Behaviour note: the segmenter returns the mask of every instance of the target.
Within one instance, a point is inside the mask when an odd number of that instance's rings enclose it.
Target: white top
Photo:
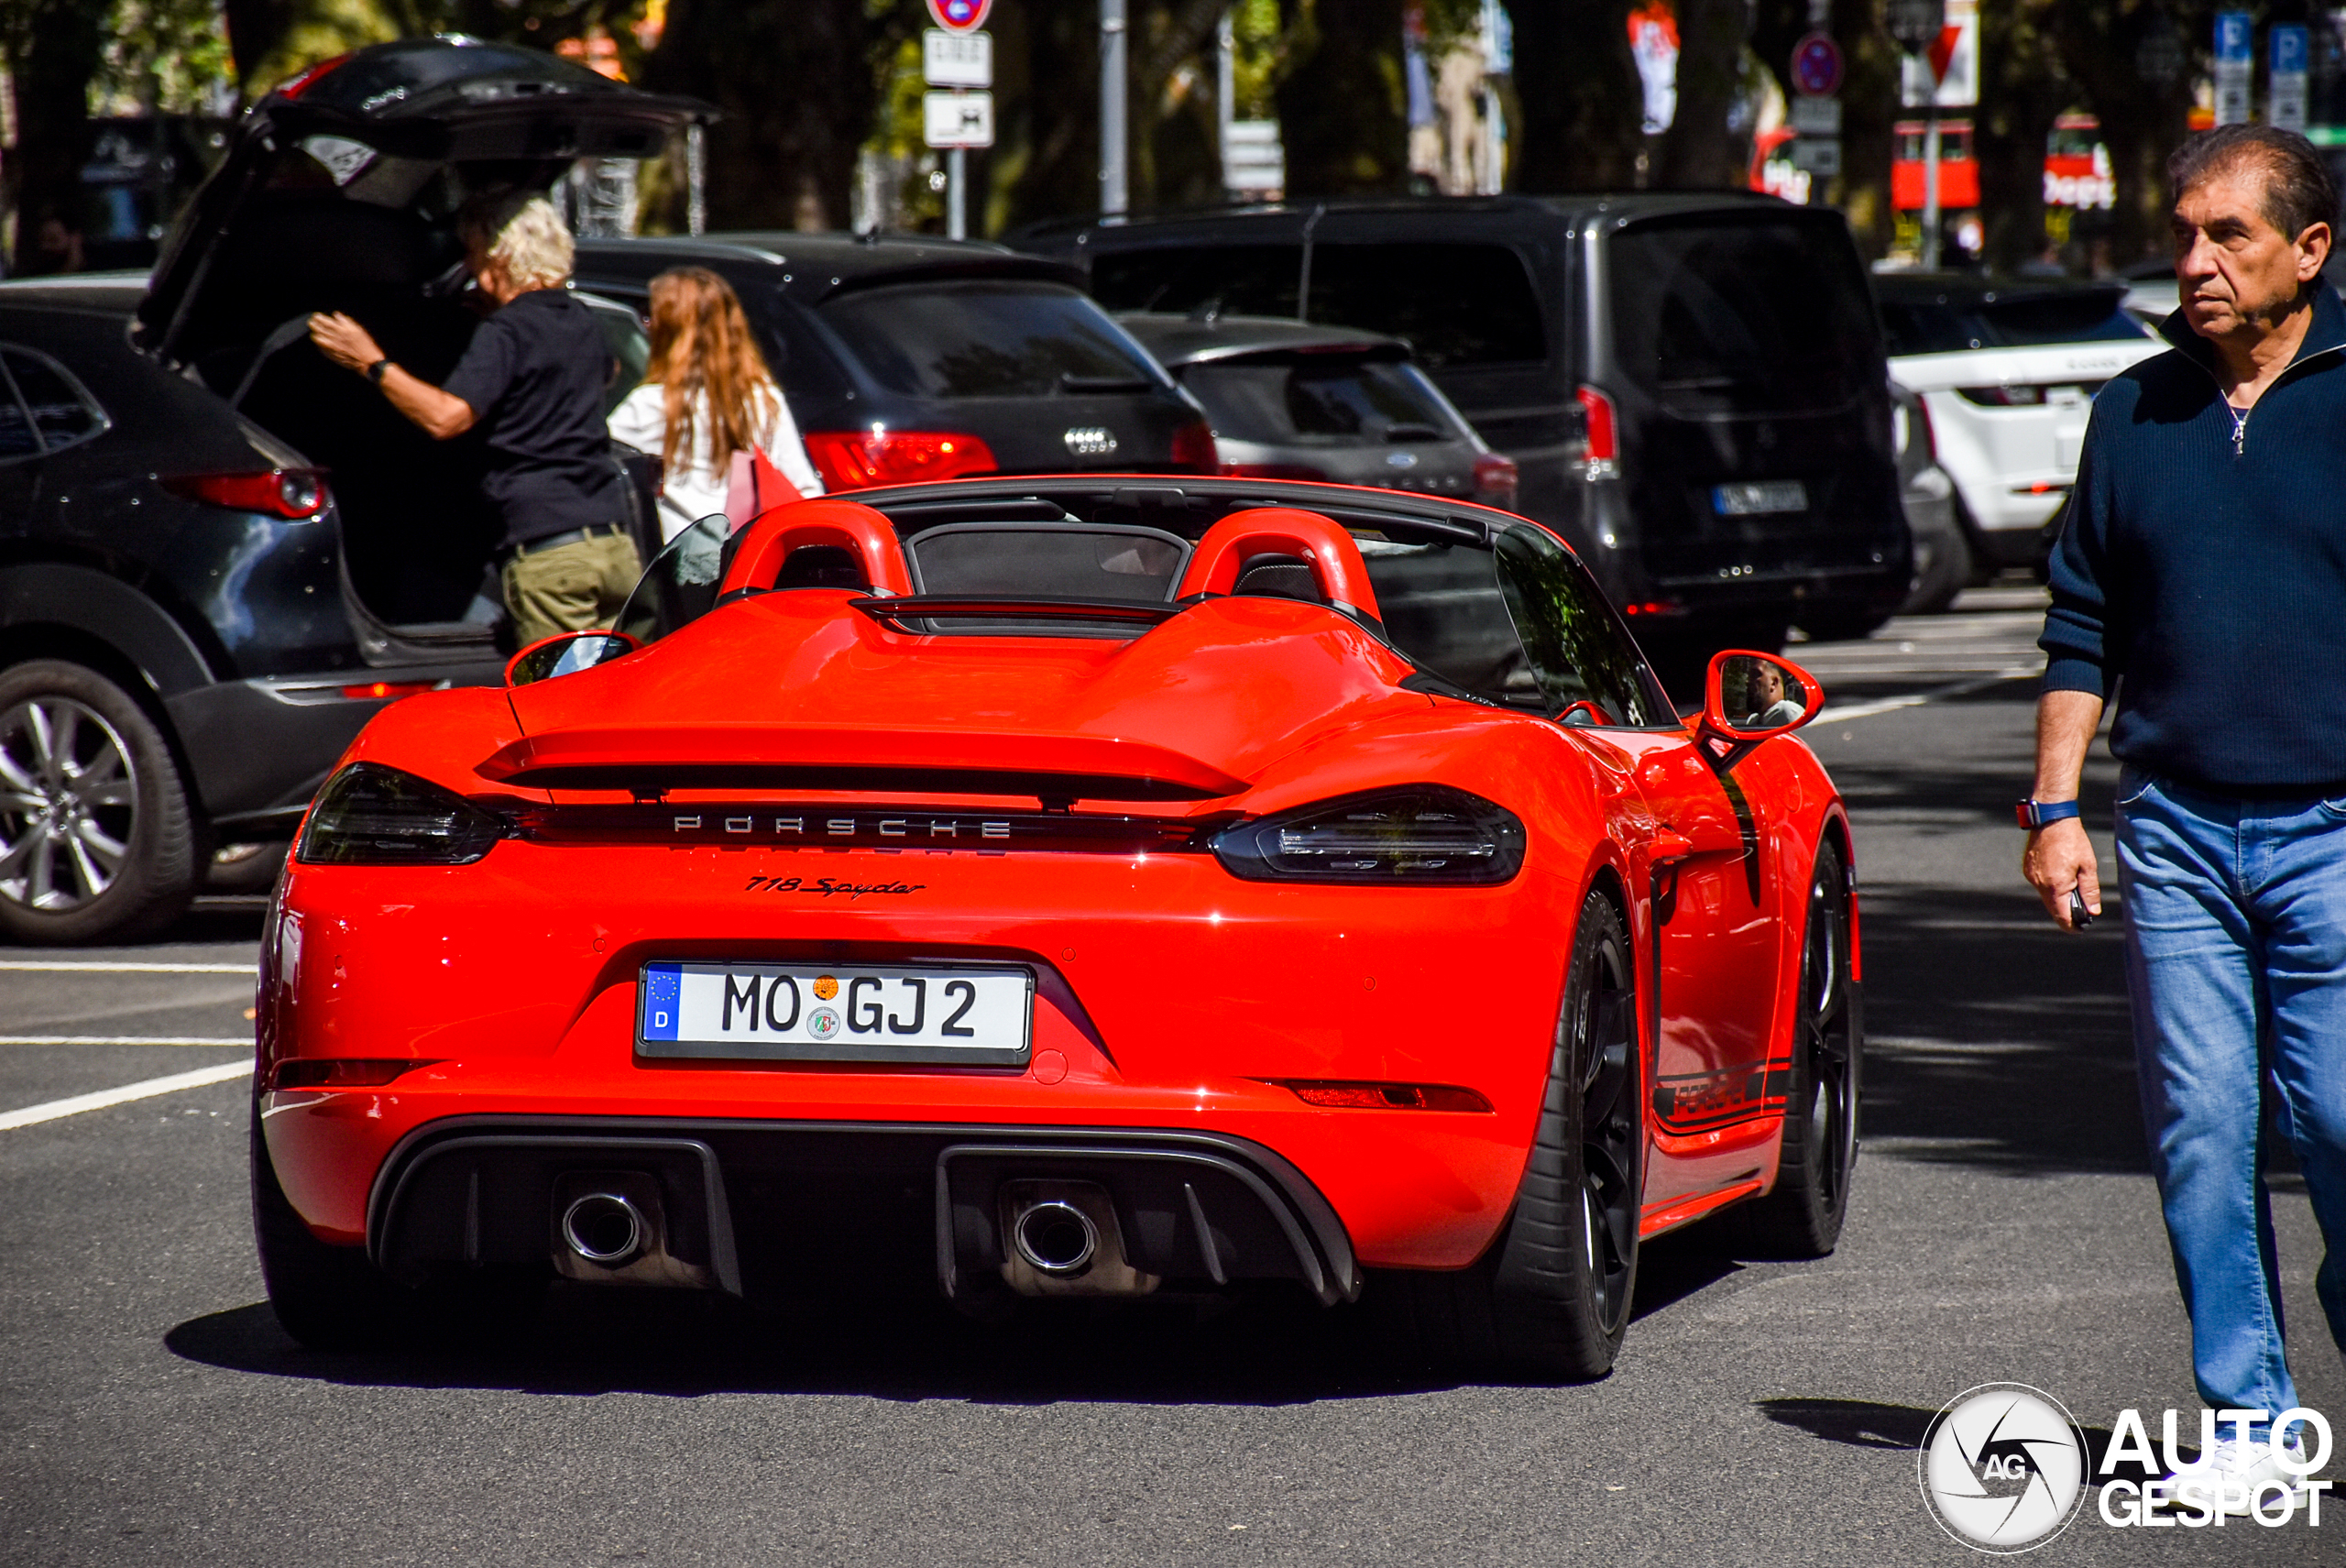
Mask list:
[[[659,507],[663,540],[670,540],[700,517],[725,510],[729,473],[713,461],[713,429],[707,413],[705,394],[696,394],[694,422],[698,435],[697,450],[665,470]],[[655,456],[663,453],[665,433],[664,387],[647,381],[636,387],[608,418],[610,436]],[[823,494],[823,484],[806,456],[786,400],[777,389],[776,417],[757,443],[782,474],[805,495]]]

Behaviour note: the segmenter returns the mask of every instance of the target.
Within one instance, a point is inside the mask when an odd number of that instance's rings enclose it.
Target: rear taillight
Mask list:
[[[239,510],[262,512],[291,521],[316,517],[327,505],[328,492],[323,474],[309,469],[275,469],[262,472],[181,476],[165,478],[160,482],[171,492],[194,500]]]
[[[1199,421],[1183,426],[1175,433],[1172,442],[1171,461],[1175,468],[1211,475],[1219,470],[1217,448],[1211,429],[1206,422]]]
[[[1323,481],[1328,477],[1323,471],[1307,465],[1290,464],[1222,464],[1218,470],[1224,476],[1255,478],[1314,481]]]
[[[810,433],[802,437],[805,448],[830,492],[874,486],[938,480],[997,470],[998,463],[985,442],[973,435],[954,433],[901,432],[876,426],[862,431]]]
[[[1511,510],[1517,503],[1518,481],[1518,465],[1510,458],[1496,453],[1485,453],[1477,456],[1474,465],[1474,484],[1477,500]]]
[[[1962,386],[1955,389],[1958,396],[1976,405],[1992,407],[2030,407],[2041,405],[2045,401],[2045,388],[2038,385]]]
[[[479,861],[508,832],[507,821],[431,783],[381,764],[361,761],[345,765],[320,792],[297,845],[296,859],[303,864],[377,865],[461,865]]]
[[[1619,477],[1619,455],[1615,405],[1608,397],[1592,387],[1583,386],[1575,391],[1579,412],[1577,426],[1567,442],[1568,462],[1575,476],[1592,481]]]
[[[1412,885],[1488,885],[1507,882],[1518,872],[1525,858],[1526,830],[1518,816],[1493,802],[1445,785],[1422,784],[1348,796],[1232,826],[1213,837],[1211,847],[1225,870],[1244,880]]]

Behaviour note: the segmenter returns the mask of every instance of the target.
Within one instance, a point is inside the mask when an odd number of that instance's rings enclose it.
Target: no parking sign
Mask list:
[[[991,9],[992,0],[927,0],[928,10],[938,26],[951,32],[963,33],[974,31],[982,26]]]
[[[1821,33],[1810,33],[1796,44],[1791,61],[1792,81],[1797,92],[1804,96],[1827,97],[1836,93],[1844,79],[1843,54],[1833,39]]]

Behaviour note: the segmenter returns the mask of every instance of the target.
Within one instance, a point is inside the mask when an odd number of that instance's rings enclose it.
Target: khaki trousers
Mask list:
[[[519,546],[501,570],[502,595],[519,649],[563,630],[609,630],[642,573],[641,558],[633,539],[616,530],[549,549]]]

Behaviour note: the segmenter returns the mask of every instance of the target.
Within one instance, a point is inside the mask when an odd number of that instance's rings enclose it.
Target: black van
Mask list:
[[[1632,620],[1649,651],[1679,686],[1698,656],[1723,645],[1776,647],[1792,622],[1818,636],[1858,634],[1892,614],[1909,587],[1910,545],[1900,502],[1884,354],[1866,273],[1842,216],[1761,197],[1716,193],[1471,198],[1278,206],[1114,223],[1055,224],[1025,231],[1016,243],[1083,267],[1093,295],[1113,311],[1276,315],[1404,336],[1428,372],[1489,444],[1518,462],[1520,510],[1570,540]]]

